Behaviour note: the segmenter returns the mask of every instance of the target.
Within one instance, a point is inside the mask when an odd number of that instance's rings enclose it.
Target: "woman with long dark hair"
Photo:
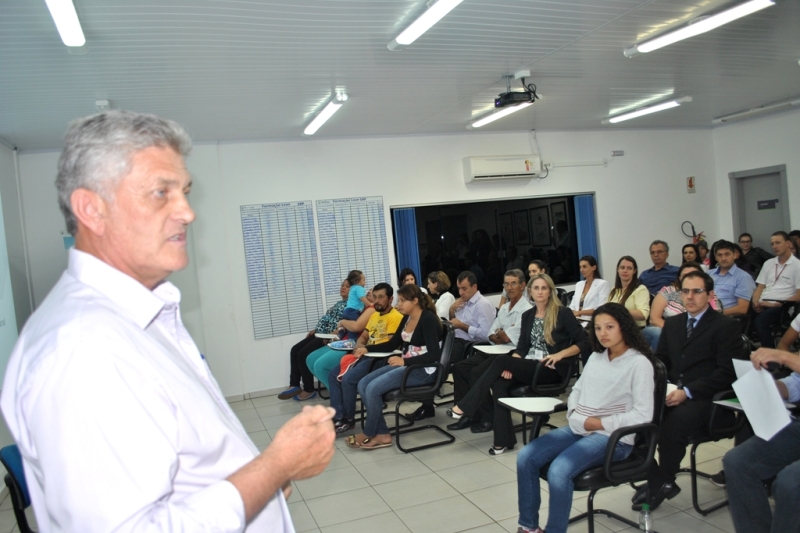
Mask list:
[[[638,266],[635,259],[630,256],[623,256],[618,262],[614,288],[610,291],[608,302],[622,304],[630,313],[640,328],[645,327],[650,311],[650,297],[646,286],[640,282],[638,272]]]
[[[593,314],[594,309],[607,302],[610,288],[607,282],[601,277],[596,259],[592,255],[587,255],[580,258],[579,263],[579,268],[581,275],[584,279],[576,284],[574,294],[570,306],[575,316],[580,317],[584,316],[589,317]]]
[[[548,463],[549,512],[546,533],[564,533],[567,529],[573,496],[573,480],[576,475],[589,468],[603,463],[610,433],[620,428],[652,421],[654,405],[654,369],[651,351],[629,311],[618,303],[606,303],[594,311],[590,324],[589,340],[594,351],[569,396],[567,414],[568,425],[551,431],[531,441],[518,453],[517,466],[519,521],[520,533],[543,533],[538,519],[541,502],[540,471]],[[629,435],[622,438],[614,450],[613,460],[618,461],[628,456],[633,447],[635,435]]]
[[[538,365],[544,365],[540,377],[541,383],[556,383],[566,376],[566,367],[557,363],[567,358],[581,355],[588,356],[590,349],[586,333],[569,308],[563,306],[558,298],[553,280],[547,274],[539,274],[532,277],[528,284],[528,291],[534,303],[533,307],[522,314],[519,342],[513,354],[496,356],[488,367],[464,397],[447,414],[459,420],[447,429],[464,429],[470,426],[472,432],[479,433],[494,430],[494,446],[488,451],[492,455],[497,455],[515,447],[516,437],[510,411],[497,401],[501,398],[508,397],[508,389],[512,386],[531,383]]]
[[[366,420],[363,433],[348,438],[348,446],[352,448],[373,449],[391,446],[392,440],[383,415],[383,394],[393,390],[399,389],[407,366],[418,364],[433,364],[439,361],[441,353],[442,326],[432,299],[415,284],[407,284],[398,288],[398,302],[396,308],[405,316],[394,335],[389,341],[369,348],[374,352],[391,352],[399,348],[402,353],[388,358],[387,365],[366,375],[358,384],[358,391],[366,411]],[[429,385],[435,381],[436,366],[429,366],[412,370],[407,379],[406,384],[411,387]]]
[[[699,251],[696,245],[691,243],[687,243],[682,248],[682,263],[691,262],[698,262],[700,257]]]

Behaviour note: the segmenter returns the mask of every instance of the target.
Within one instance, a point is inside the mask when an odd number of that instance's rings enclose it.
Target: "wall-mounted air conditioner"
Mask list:
[[[508,156],[468,157],[463,159],[464,169],[465,183],[512,179],[528,179],[538,177],[542,170],[540,156],[530,155],[514,155]]]

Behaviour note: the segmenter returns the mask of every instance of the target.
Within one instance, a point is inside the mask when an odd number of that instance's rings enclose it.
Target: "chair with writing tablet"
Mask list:
[[[13,444],[0,449],[0,460],[8,472],[5,476],[5,483],[9,490],[12,506],[17,522],[20,533],[35,533],[29,526],[25,510],[31,505],[30,496],[28,491],[23,467],[22,458],[17,445]]]

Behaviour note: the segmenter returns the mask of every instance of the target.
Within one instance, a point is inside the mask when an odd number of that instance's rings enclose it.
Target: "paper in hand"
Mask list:
[[[766,441],[770,439],[791,422],[789,415],[781,398],[772,376],[769,372],[753,369],[752,364],[748,363],[750,370],[733,383],[733,388],[756,435]]]

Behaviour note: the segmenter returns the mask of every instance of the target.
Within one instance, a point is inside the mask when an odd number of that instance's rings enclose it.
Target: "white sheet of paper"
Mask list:
[[[666,391],[666,395],[668,395],[672,392],[678,389],[677,385],[671,383],[667,383]]]
[[[732,360],[737,379],[740,379],[750,372],[755,370],[752,363],[748,359],[747,361],[743,360],[734,359]]]
[[[733,383],[733,388],[746,414],[755,434],[759,437],[767,441],[791,422],[790,418],[771,375],[768,371],[756,371],[751,366],[752,370]]]
[[[488,354],[503,355],[511,352],[516,348],[510,344],[504,344],[502,345],[478,345],[474,346],[474,349],[482,352]]]

